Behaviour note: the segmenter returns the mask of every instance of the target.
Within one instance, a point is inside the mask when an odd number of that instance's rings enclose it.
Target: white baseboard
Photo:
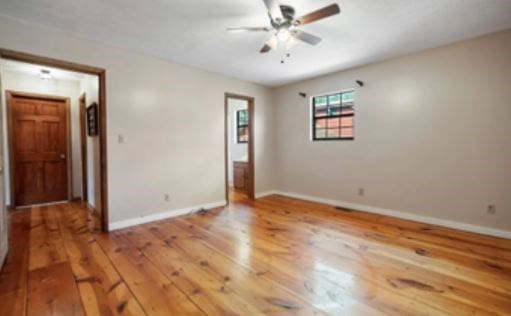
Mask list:
[[[273,194],[281,195],[293,198],[301,199],[325,204],[337,206],[349,209],[357,210],[409,220],[429,224],[436,225],[459,230],[497,237],[511,239],[511,231],[504,230],[481,226],[444,219],[437,218],[405,212],[360,204],[322,198],[313,196],[303,195],[298,193],[281,191],[273,191],[269,192],[264,192],[256,195],[257,198]]]
[[[255,194],[255,197],[256,199],[272,195],[277,194],[278,191],[267,191],[263,192],[260,192]]]
[[[109,231],[113,231],[129,227],[143,224],[170,218],[193,213],[197,211],[202,208],[205,209],[210,209],[225,206],[227,201],[223,200],[224,201],[220,201],[202,204],[197,206],[183,208],[142,216],[135,218],[110,223],[109,227]]]

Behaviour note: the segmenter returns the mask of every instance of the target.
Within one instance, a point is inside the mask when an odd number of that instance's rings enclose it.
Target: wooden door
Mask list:
[[[12,184],[15,206],[20,206],[68,200],[68,126],[67,122],[68,112],[68,104],[65,99],[59,99],[47,98],[16,94],[12,94],[8,97],[11,147]]]

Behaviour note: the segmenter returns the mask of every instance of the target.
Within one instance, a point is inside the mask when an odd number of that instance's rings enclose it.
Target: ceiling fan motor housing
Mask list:
[[[295,14],[295,10],[292,6],[284,5],[280,5],[280,10],[281,8],[282,15],[286,21],[290,22],[294,20]]]

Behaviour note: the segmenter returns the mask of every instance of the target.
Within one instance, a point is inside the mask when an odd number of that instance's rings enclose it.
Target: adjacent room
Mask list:
[[[0,0],[0,315],[506,315],[511,315],[511,28],[511,1],[503,0],[302,0],[198,1]]]

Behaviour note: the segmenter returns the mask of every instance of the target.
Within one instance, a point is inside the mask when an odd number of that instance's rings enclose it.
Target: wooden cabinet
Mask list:
[[[248,163],[246,162],[234,161],[233,164],[233,178],[234,186],[235,190],[244,192],[248,192],[248,177],[249,179],[248,170]]]

